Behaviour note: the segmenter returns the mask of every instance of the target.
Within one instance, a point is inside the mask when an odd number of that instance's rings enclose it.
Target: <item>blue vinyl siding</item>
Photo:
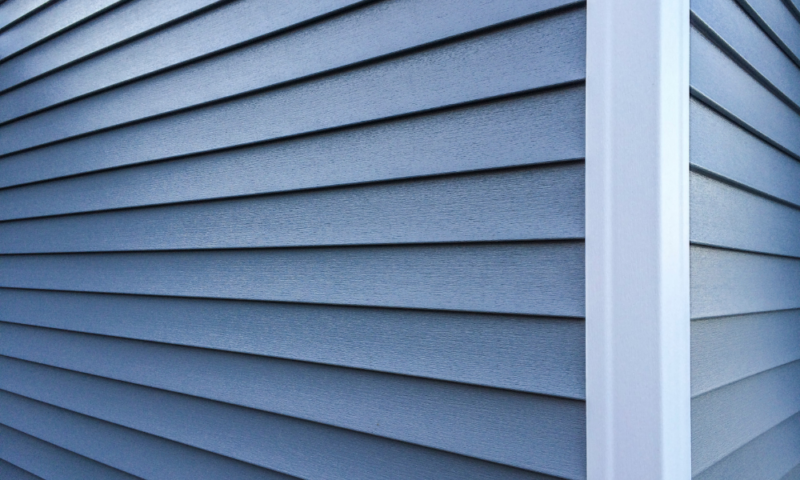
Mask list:
[[[584,247],[585,5],[573,0],[212,1],[208,0],[103,2],[7,0],[0,9],[0,83],[0,446],[0,475],[58,478],[551,479],[586,479]]]
[[[695,479],[788,479],[796,477],[800,462],[800,102],[800,19],[789,0],[693,0],[691,43],[691,147],[692,414],[692,462]]]

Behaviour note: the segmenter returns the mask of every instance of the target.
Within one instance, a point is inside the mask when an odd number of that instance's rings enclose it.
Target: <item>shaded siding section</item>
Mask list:
[[[693,0],[691,43],[691,140],[692,342],[692,442],[693,476],[700,479],[790,479],[800,463],[800,236],[800,44],[800,17],[796,17],[792,3],[769,0]]]
[[[62,0],[12,24],[0,43],[17,46],[0,64],[0,424],[2,469],[49,478],[51,471],[116,478],[582,479],[586,477],[584,345],[584,145],[585,9],[581,1],[549,0],[234,2],[133,0],[90,9],[90,3]],[[81,18],[53,14],[57,5]]]

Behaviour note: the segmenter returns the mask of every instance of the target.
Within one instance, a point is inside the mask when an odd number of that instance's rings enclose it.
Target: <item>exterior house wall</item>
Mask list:
[[[584,352],[584,178],[586,10],[583,3],[563,0],[232,1],[5,1],[0,6],[0,472],[3,478],[51,477],[55,472],[104,478],[487,478],[586,478],[586,446]]]
[[[692,465],[695,479],[779,479],[795,468],[786,478],[797,478],[800,452],[800,12],[792,3],[773,0],[692,0],[691,53],[691,229],[692,251]]]

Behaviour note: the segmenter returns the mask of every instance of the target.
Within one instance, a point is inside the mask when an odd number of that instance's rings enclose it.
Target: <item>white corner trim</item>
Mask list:
[[[587,458],[588,480],[682,480],[691,478],[689,271],[689,161],[688,154],[689,92],[689,0],[587,0],[586,157],[586,306]]]

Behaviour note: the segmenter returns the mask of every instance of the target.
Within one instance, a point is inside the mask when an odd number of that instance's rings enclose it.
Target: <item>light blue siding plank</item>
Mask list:
[[[0,289],[0,320],[90,333],[321,363],[582,399],[584,395],[584,324],[582,320],[442,312],[235,301]]]
[[[70,254],[0,256],[0,286],[8,287],[186,296],[397,307],[442,309],[580,317],[584,315],[584,242],[542,242],[505,244],[287,249],[187,252]]]
[[[703,472],[693,477],[696,480],[790,480],[792,472],[786,472],[800,461],[800,414],[796,414],[734,452]]]
[[[54,3],[54,0],[7,0],[0,4],[0,32],[7,30],[10,26],[22,20],[28,16],[34,13],[39,9],[50,3]]]
[[[125,168],[0,190],[0,219],[6,219],[265,193],[447,173],[576,159],[584,157],[584,88],[579,86],[440,112],[244,148]],[[796,188],[800,205],[800,186],[793,184]]]
[[[690,180],[691,209],[691,239],[693,243],[787,256],[800,257],[800,207],[796,208],[784,205],[692,172]]]
[[[800,138],[797,134],[800,129],[800,114],[778,98],[742,69],[737,64],[699,32],[695,27],[691,29],[691,86],[701,95],[706,97],[775,144],[792,153],[796,158],[800,158]]]
[[[800,281],[800,260],[789,258],[749,253],[697,246],[692,246],[691,251],[691,316],[696,318],[731,315],[800,308],[800,297],[797,292]]]
[[[783,477],[782,476],[781,480],[800,480],[800,463],[797,463],[799,464]]]
[[[514,93],[583,79],[585,68],[585,11],[573,11],[423,51],[277,89],[102,133],[0,159],[0,174],[4,179],[3,186],[57,176],[53,168],[45,165],[74,164],[65,171],[73,173],[134,163],[294,135]],[[123,112],[104,103],[101,117],[70,116],[70,122],[45,128],[31,128],[34,116],[2,128],[0,151],[6,153],[56,138],[65,129],[90,128],[89,124]],[[183,84],[179,92],[170,92],[170,98],[179,98],[198,88]],[[197,72],[193,78],[201,78],[204,85],[213,85],[211,79]],[[148,102],[135,104],[161,103],[149,95]],[[236,78],[232,71],[225,71],[226,78]]]
[[[796,414],[721,460],[717,463],[693,478],[697,480],[729,480],[734,478],[738,480],[793,480],[798,473],[786,472],[800,461],[800,414]]]
[[[76,110],[90,116],[100,104],[126,110],[113,117],[105,116],[100,125],[109,125],[260,88],[387,54],[572,3],[575,0],[460,0],[402,0],[376,3],[260,42],[221,56],[217,56],[146,81],[123,87],[42,118],[63,118]],[[278,32],[358,3],[354,0],[327,0],[323,2],[270,2],[247,0],[229,4],[96,56],[0,97],[0,122],[103,89],[266,35]],[[118,18],[109,18],[92,30],[87,25],[79,39],[59,39],[24,63],[46,68],[63,62],[65,50],[70,57],[84,53],[74,42],[109,42],[108,27],[160,10],[146,5],[138,6],[143,0],[119,9]],[[9,73],[7,83],[29,77],[28,69],[0,66],[0,78]],[[123,28],[116,35],[120,40],[134,33]]]
[[[65,29],[72,27],[88,18],[98,14],[120,2],[120,0],[61,0],[51,5],[4,32],[0,36],[0,61],[32,46],[56,34]]]
[[[7,358],[0,357],[7,374],[2,381],[5,390],[97,418],[267,468],[303,478],[398,478],[541,478],[536,473],[512,468],[351,431],[236,406],[82,374]],[[566,474],[567,478],[584,478],[584,464],[573,465],[575,450],[548,459],[550,469]]]
[[[328,0],[310,3],[241,0],[233,3],[206,0],[187,2],[159,2],[155,0],[136,0],[126,2],[96,18],[43,44],[21,56],[0,64],[0,92],[39,78],[35,84],[7,91],[0,99],[3,111],[0,121],[4,122],[21,115],[134,78],[255,37],[273,32],[353,4],[359,0]],[[67,71],[54,72],[68,65]],[[103,70],[95,65],[107,65]],[[196,15],[198,10],[203,11],[210,11]]]
[[[798,25],[799,19],[793,18],[788,0],[736,0],[751,16],[795,61],[800,65],[800,29]]]
[[[336,245],[421,243],[583,238],[584,234],[584,164],[572,164],[427,179],[238,199],[0,223],[0,253],[30,253],[96,251],[161,250]],[[795,227],[800,228],[799,212]]]
[[[692,11],[739,56],[743,59],[768,82],[794,103],[795,108],[800,109],[800,66],[783,52],[734,0],[692,0],[691,5]]]
[[[0,458],[0,478],[7,480],[42,480],[41,478],[26,471]]]
[[[253,356],[197,349],[0,323],[0,354],[57,367],[312,421],[531,470],[545,468],[550,459],[564,455],[585,441],[585,415],[583,402],[435,381]]]
[[[93,418],[0,390],[0,422],[13,428],[52,444],[143,478],[166,478],[178,480],[216,480],[228,478],[247,480],[288,480],[294,478],[235,460]]]
[[[691,130],[690,157],[693,166],[784,201],[800,206],[800,162],[755,137],[701,103],[695,99],[691,99]]]
[[[692,364],[692,395],[696,396],[766,370],[800,359],[800,310],[784,311],[700,320],[692,322],[692,344],[691,348]]]
[[[692,473],[699,473],[772,428],[800,411],[800,360],[766,371],[696,397],[692,398]]]
[[[43,441],[19,431],[0,424],[0,457],[7,459],[26,470],[43,478],[65,480],[105,479],[114,480],[133,480],[139,478]]]

